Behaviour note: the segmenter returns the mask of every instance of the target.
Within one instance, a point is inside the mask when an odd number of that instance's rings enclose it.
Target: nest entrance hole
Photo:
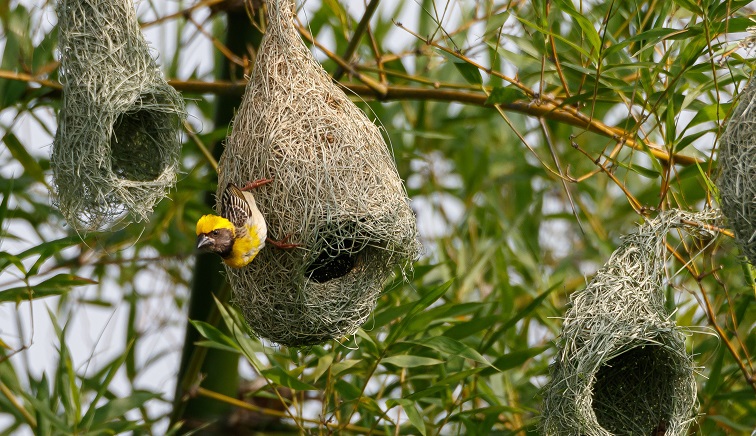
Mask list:
[[[360,246],[364,249],[364,244],[356,244],[354,239],[344,239],[338,242],[326,240],[325,247],[318,255],[313,262],[308,265],[305,271],[305,275],[311,280],[317,283],[324,283],[334,279],[342,277],[348,274],[356,265],[359,257],[364,250]]]
[[[171,158],[160,151],[164,144],[169,143],[175,135],[175,129],[179,120],[178,115],[142,107],[137,110],[128,111],[121,114],[116,118],[110,139],[111,167],[114,174],[121,179],[144,182],[157,180],[170,164]]]
[[[672,406],[676,401],[674,389],[679,373],[674,369],[678,359],[662,345],[645,343],[635,347],[605,362],[596,374],[593,389],[593,409],[599,424],[605,429],[615,435],[653,435],[662,434],[672,416]]]

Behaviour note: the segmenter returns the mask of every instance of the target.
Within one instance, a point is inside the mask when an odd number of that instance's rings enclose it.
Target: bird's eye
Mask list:
[[[215,236],[219,235],[219,230],[214,230],[210,233],[213,233],[211,234]]]

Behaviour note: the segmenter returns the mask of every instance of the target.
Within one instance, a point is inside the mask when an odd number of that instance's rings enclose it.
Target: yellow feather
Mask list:
[[[231,255],[223,261],[230,266],[236,268],[241,268],[251,262],[255,257],[264,244],[260,237],[257,227],[247,225],[245,235],[235,239]]]
[[[204,215],[198,220],[196,228],[196,234],[198,235],[210,232],[214,230],[223,228],[231,230],[233,236],[235,233],[235,228],[233,224],[228,220],[222,217],[215,215]]]

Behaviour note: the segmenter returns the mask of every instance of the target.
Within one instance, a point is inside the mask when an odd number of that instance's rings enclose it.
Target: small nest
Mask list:
[[[104,230],[129,217],[138,221],[146,219],[155,205],[175,183],[181,144],[179,131],[185,115],[183,99],[164,79],[140,30],[131,0],[60,0],[57,6],[61,62],[59,73],[63,89],[63,101],[58,117],[58,129],[54,140],[51,162],[54,179],[55,202],[67,221],[77,230],[88,231]]]
[[[268,2],[268,26],[257,56],[252,76],[219,165],[219,192],[230,182],[240,185],[259,178],[273,178],[275,182],[257,188],[253,193],[268,226],[268,236],[277,240],[287,236],[300,247],[286,251],[268,245],[245,269],[227,269],[236,302],[255,334],[279,344],[296,347],[317,344],[352,334],[369,316],[386,280],[397,266],[403,266],[418,255],[416,221],[391,154],[378,129],[332,81],[304,44],[293,26],[293,6],[289,0]]]
[[[669,229],[683,227],[702,236],[711,236],[699,227],[688,226],[683,222],[703,222],[715,219],[712,212],[694,214],[672,209],[642,225],[638,231],[625,237],[623,242],[584,290],[573,293],[557,345],[557,356],[550,369],[550,382],[545,386],[541,425],[542,433],[548,435],[684,435],[693,421],[697,403],[693,361],[686,352],[684,334],[669,317],[664,307],[663,277],[664,273],[665,236]]]
[[[751,264],[756,265],[756,81],[752,80],[741,94],[720,140],[718,161],[719,171],[716,183],[718,188],[722,213],[727,219],[730,227],[734,230],[736,242]]]

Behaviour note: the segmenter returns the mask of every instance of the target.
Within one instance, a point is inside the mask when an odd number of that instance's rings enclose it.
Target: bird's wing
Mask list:
[[[231,183],[229,183],[224,191],[223,191],[221,199],[221,215],[225,218],[229,220],[232,224],[238,228],[244,226],[248,219],[252,216],[253,212],[250,205],[245,198],[244,193],[238,187]]]

